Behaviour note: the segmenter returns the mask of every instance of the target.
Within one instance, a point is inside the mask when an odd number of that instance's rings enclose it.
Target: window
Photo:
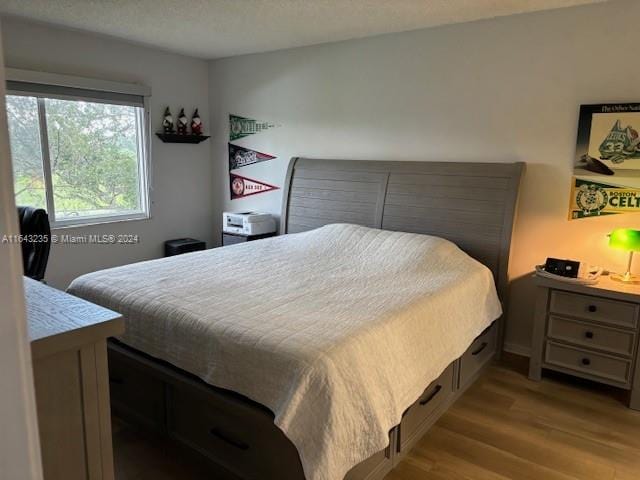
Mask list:
[[[148,194],[144,97],[9,81],[8,85],[7,110],[14,175],[16,204],[46,208],[54,227],[143,218],[148,218]]]

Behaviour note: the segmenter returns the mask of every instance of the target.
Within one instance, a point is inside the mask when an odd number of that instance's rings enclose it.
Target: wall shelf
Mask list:
[[[161,139],[165,143],[181,143],[196,144],[201,142],[211,137],[206,135],[182,134],[175,134],[177,133],[170,134],[160,133],[156,133],[156,136]]]

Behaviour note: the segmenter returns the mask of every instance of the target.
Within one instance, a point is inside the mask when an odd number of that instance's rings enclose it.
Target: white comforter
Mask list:
[[[334,224],[311,231],[99,271],[77,278],[68,289],[71,293],[122,313],[126,321],[124,343],[194,374],[213,385],[236,391],[272,409],[276,424],[298,448],[307,480],[340,480],[351,467],[388,445],[388,431],[400,421],[402,413],[452,361],[461,355],[475,337],[502,313],[490,271],[447,241],[436,237],[379,230],[354,225]]]

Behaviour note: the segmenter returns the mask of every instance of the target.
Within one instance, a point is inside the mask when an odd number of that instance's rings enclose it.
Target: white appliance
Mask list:
[[[260,235],[275,232],[276,228],[275,220],[271,214],[254,212],[223,212],[223,232],[247,235]]]

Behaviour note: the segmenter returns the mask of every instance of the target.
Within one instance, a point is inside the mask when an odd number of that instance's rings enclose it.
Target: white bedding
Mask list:
[[[351,467],[388,445],[388,431],[400,422],[401,414],[443,370],[465,351],[474,338],[502,313],[490,271],[446,240],[428,236],[372,229],[355,225],[333,224],[311,231],[119,267],[81,276],[68,287],[71,293],[122,313],[127,323],[122,342],[194,374],[213,385],[236,391],[272,409],[276,424],[298,448],[307,480],[340,480]]]

